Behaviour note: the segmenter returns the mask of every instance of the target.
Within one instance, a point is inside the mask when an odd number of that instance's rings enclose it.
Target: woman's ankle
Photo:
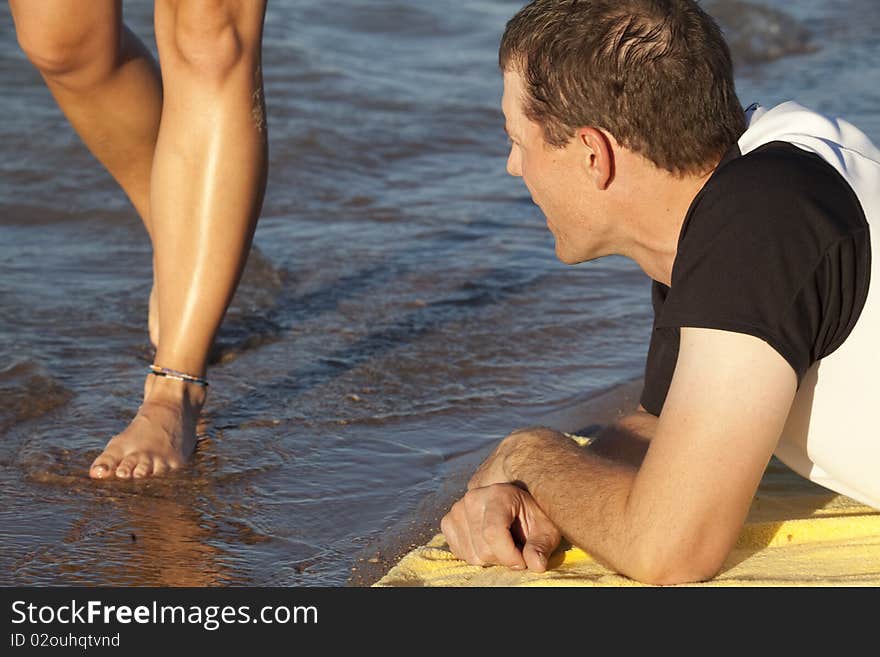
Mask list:
[[[145,396],[145,402],[176,406],[185,406],[201,408],[206,401],[207,391],[204,386],[188,381],[182,381],[168,377],[149,374],[149,379]]]

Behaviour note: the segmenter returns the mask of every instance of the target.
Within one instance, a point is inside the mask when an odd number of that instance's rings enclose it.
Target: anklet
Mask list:
[[[193,383],[205,387],[209,385],[207,380],[204,378],[198,377],[181,372],[175,370],[154,365],[149,365],[149,374],[165,377],[185,382]]]

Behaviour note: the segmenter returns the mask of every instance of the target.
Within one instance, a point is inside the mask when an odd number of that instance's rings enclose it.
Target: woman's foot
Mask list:
[[[168,378],[149,375],[147,380],[145,399],[136,416],[125,430],[111,439],[102,454],[96,458],[88,472],[92,478],[101,479],[115,478],[124,479],[158,476],[185,465],[193,453],[196,443],[196,426],[206,395],[204,388],[196,384],[183,382]]]

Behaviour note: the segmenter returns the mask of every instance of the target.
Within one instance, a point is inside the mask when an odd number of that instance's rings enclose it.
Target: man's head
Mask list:
[[[693,0],[533,0],[509,21],[500,45],[499,62],[503,72],[520,74],[523,85],[522,107],[526,116],[540,126],[548,146],[563,147],[573,138],[577,129],[589,126],[608,132],[619,144],[674,175],[700,175],[712,170],[725,151],[736,141],[745,129],[744,113],[735,92],[730,52],[716,23]]]

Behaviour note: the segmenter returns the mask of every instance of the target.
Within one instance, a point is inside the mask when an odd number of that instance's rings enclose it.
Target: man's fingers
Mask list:
[[[449,512],[441,519],[440,528],[450,548],[456,556],[459,556],[457,548],[459,542],[458,535],[458,531],[455,525],[453,514],[454,509]]]
[[[536,572],[545,572],[547,568],[549,557],[555,549],[559,542],[559,538],[545,534],[540,536],[530,538],[523,547],[523,558],[528,570]]]
[[[544,572],[547,568],[549,557],[561,541],[561,535],[555,524],[536,505],[529,509],[527,527],[525,531],[525,543],[523,547],[523,558],[529,570],[536,572]]]
[[[515,544],[510,531],[510,526],[515,516],[515,510],[508,505],[504,506],[496,503],[488,506],[485,510],[481,535],[484,544],[488,548],[487,552],[490,558],[486,563],[495,563],[520,570],[525,569],[526,565],[522,554]]]
[[[453,554],[460,559],[472,565],[486,565],[490,556],[484,542],[478,536],[473,523],[469,516],[466,499],[464,498],[455,504],[447,515],[441,521],[441,529]]]
[[[527,493],[510,484],[496,484],[468,491],[452,508],[441,521],[441,529],[453,554],[472,565],[501,565],[520,570],[527,568],[535,572],[543,572],[547,569],[549,557],[559,544],[562,536],[553,522],[548,518]],[[510,527],[515,524],[520,529],[525,546],[521,551],[517,546]]]
[[[457,502],[441,521],[441,529],[453,554],[473,565],[503,565],[517,569],[525,569],[526,564],[510,533],[510,526],[517,514],[519,506],[515,495],[506,490],[507,486],[493,486],[468,492],[461,500]]]
[[[469,528],[463,510],[463,501],[458,501],[441,521],[441,530],[453,554],[460,559],[470,563],[474,563],[476,556],[469,533]]]

